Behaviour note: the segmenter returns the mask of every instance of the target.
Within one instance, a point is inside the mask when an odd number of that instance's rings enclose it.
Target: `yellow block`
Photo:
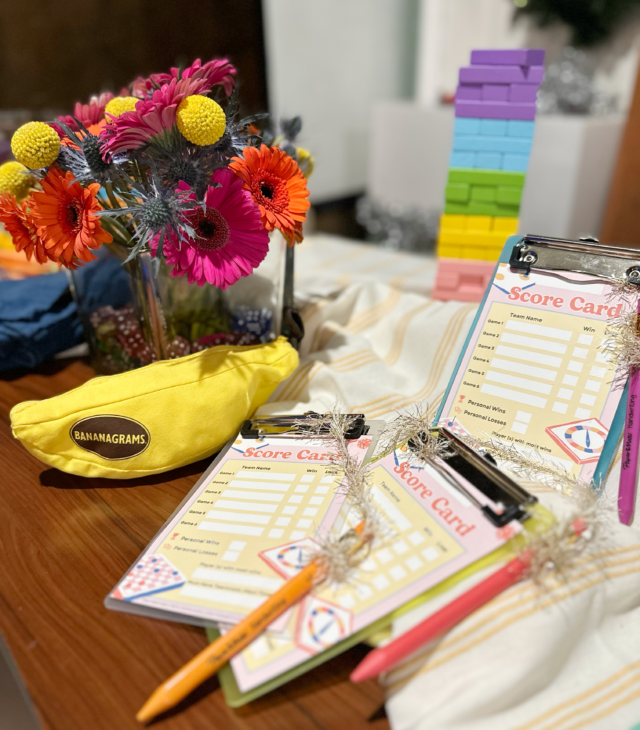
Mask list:
[[[497,231],[501,231],[509,235],[513,235],[517,233],[518,223],[518,218],[514,217],[494,217],[493,220],[492,230]]]
[[[447,230],[464,231],[468,230],[481,231],[502,231],[510,235],[517,233],[518,223],[518,217],[512,217],[473,216],[461,215],[442,214],[440,221],[440,230]]]
[[[440,221],[440,230],[467,230],[467,220],[469,216],[463,215],[442,214]]]
[[[438,256],[453,258],[487,260],[492,261],[497,260],[505,244],[507,237],[516,233],[518,225],[518,217],[506,217],[451,215],[443,214],[441,218],[440,234],[438,241]]]
[[[447,245],[474,246],[502,246],[506,239],[504,232],[495,232],[489,231],[485,232],[473,231],[455,231],[445,230],[440,233],[439,243]]]
[[[438,252],[438,256],[446,258],[460,258],[461,247],[457,246],[444,245],[440,244],[437,251]]]
[[[503,247],[481,246],[462,246],[440,245],[438,248],[438,256],[445,258],[474,259],[480,260],[497,261]]]
[[[467,216],[467,226],[468,230],[477,231],[490,231],[492,226],[492,216]]]

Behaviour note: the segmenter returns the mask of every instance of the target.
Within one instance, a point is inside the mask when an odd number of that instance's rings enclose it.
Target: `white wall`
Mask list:
[[[429,105],[438,104],[443,93],[453,93],[456,89],[459,67],[469,65],[471,49],[479,48],[515,48],[524,46],[525,35],[521,28],[512,28],[513,5],[506,0],[421,0],[419,19],[419,43],[417,64],[416,99],[420,104]]]
[[[362,193],[366,184],[373,103],[381,99],[406,98],[412,96],[415,61],[415,50],[413,44],[417,3],[413,0],[263,0],[266,44],[269,101],[272,113],[277,117],[299,115],[303,116],[303,131],[299,142],[316,156],[316,168],[309,182],[312,202],[316,203]]]

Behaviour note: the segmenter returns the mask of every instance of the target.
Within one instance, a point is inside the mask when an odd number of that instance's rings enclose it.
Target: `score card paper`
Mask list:
[[[446,398],[439,419],[440,425],[452,425],[469,434],[495,437],[513,444],[524,451],[535,449],[568,472],[587,480],[592,478],[613,422],[624,386],[615,379],[616,365],[605,350],[607,321],[620,315],[622,302],[611,297],[611,285],[580,274],[563,274],[563,278],[535,271],[527,275],[512,270],[502,262],[497,271]]]
[[[205,625],[220,621],[235,623],[248,614],[280,587],[288,577],[287,566],[296,566],[301,554],[301,547],[334,527],[345,498],[340,471],[330,461],[327,448],[316,440],[289,438],[244,439],[239,435],[195,487],[152,541],[144,553],[105,600],[108,608]],[[370,434],[350,442],[350,451],[359,460],[364,460],[373,444]],[[276,626],[284,625],[286,615],[275,622]]]

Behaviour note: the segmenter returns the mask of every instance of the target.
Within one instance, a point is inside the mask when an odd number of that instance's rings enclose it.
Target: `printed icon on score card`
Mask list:
[[[278,573],[285,578],[289,578],[295,575],[308,564],[312,556],[318,550],[318,545],[312,538],[305,538],[305,539],[289,543],[278,547],[265,550],[260,552],[259,555],[266,563]]]
[[[295,642],[298,647],[314,654],[322,651],[344,639],[352,633],[352,614],[348,610],[312,595],[305,600],[303,607],[299,615],[295,636]]]
[[[441,427],[445,427],[457,436],[462,437],[470,435],[469,433],[456,418],[444,418],[439,420],[436,425],[441,428]]]
[[[608,430],[596,417],[584,420],[548,427],[545,431],[577,464],[584,464],[598,461],[602,452],[608,434]]]
[[[113,597],[121,600],[130,601],[145,596],[179,587],[186,582],[186,577],[162,554],[149,554],[140,559],[121,582],[113,593]]]

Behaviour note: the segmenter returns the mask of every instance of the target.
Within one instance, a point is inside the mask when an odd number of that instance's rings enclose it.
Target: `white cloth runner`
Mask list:
[[[619,526],[613,522],[599,559],[576,564],[567,581],[540,591],[528,583],[513,587],[383,679],[388,695],[387,710],[393,730],[628,730],[640,721],[640,529]],[[397,410],[427,400],[435,414],[476,310],[476,305],[428,300],[435,273],[435,260],[317,235],[304,242],[296,252],[296,294],[302,305],[306,334],[302,344],[300,369],[279,387],[261,413],[290,413],[331,408],[336,403],[372,418],[391,419]],[[394,635],[399,635],[452,598],[454,593],[412,611],[394,623]],[[540,500],[555,511],[563,508],[564,497],[540,489]],[[616,463],[605,488],[610,502],[615,503],[620,463]]]

